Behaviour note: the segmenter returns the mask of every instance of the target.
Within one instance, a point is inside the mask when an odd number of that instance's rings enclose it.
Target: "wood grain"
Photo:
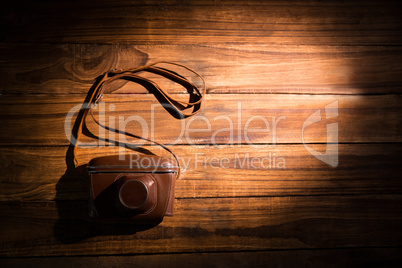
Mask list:
[[[56,266],[60,268],[75,266],[95,267],[169,267],[190,266],[195,268],[214,267],[249,267],[254,266],[288,267],[290,268],[304,266],[321,268],[326,267],[352,266],[357,267],[377,266],[396,267],[400,266],[402,262],[400,255],[402,248],[355,248],[351,249],[331,249],[297,250],[264,251],[250,252],[201,253],[135,255],[125,256],[55,257],[1,258],[0,263],[3,267],[43,267]]]
[[[345,2],[331,1],[322,2],[318,1],[265,1],[218,2],[201,0],[184,3],[173,1],[161,3],[157,1],[136,2],[128,1],[111,2],[105,1],[66,2],[58,3],[39,2],[31,3],[16,1],[3,4],[3,9],[8,11],[2,13],[2,31],[1,40],[11,42],[105,43],[184,44],[238,43],[283,44],[346,44],[351,45],[402,44],[401,33],[400,1],[349,1]]]
[[[87,216],[86,201],[44,202],[32,202],[2,203],[0,207],[1,223],[0,254],[8,256],[28,256],[130,254],[188,252],[232,251],[245,250],[290,249],[399,246],[402,235],[400,226],[402,222],[401,209],[402,200],[400,195],[355,196],[287,197],[186,199],[176,200],[175,217],[166,217],[161,224],[150,229],[121,224],[106,224],[90,221]]]
[[[401,93],[400,80],[402,73],[402,52],[400,47],[368,46],[274,45],[258,44],[235,45],[231,44],[185,45],[109,45],[87,44],[20,44],[0,43],[0,53],[2,60],[0,64],[0,90],[1,94],[14,93],[35,93],[66,94],[87,93],[96,77],[114,68],[123,69],[163,60],[180,62],[191,67],[200,72],[206,79],[209,93],[284,93],[333,94],[378,94]],[[120,88],[120,93],[147,92],[143,88],[131,83],[114,83],[113,88]],[[186,93],[185,89],[178,87],[171,83],[148,74],[147,76],[167,87],[170,92]],[[183,70],[177,70],[196,82],[200,81]]]
[[[166,144],[265,144],[302,143],[302,135],[303,125],[314,112],[320,111],[321,121],[304,127],[304,143],[327,143],[327,124],[338,123],[338,141],[342,143],[359,142],[398,142],[402,141],[401,120],[401,97],[396,95],[362,96],[328,95],[229,94],[215,94],[206,96],[205,104],[201,113],[194,117],[184,120],[176,120],[160,106],[153,95],[131,94],[112,94],[104,97],[107,115],[105,123],[110,125],[112,118],[121,131],[126,124],[126,131],[156,140]],[[75,107],[79,109],[86,97],[79,95],[59,95],[23,96],[5,95],[0,98],[0,117],[2,121],[0,132],[0,145],[69,145],[70,132],[65,126],[66,114]],[[88,129],[95,135],[107,138],[118,139],[122,142],[137,142],[137,140],[120,135],[114,137],[94,123],[92,119],[88,118]],[[326,119],[325,107],[330,104],[338,105],[337,116]],[[72,120],[67,120],[67,126],[72,126],[75,117],[71,117]],[[87,144],[95,140],[91,138],[83,139]],[[153,104],[154,105],[153,120],[151,118]],[[185,95],[176,96],[185,100]],[[95,116],[100,115],[95,110]]]
[[[376,194],[401,194],[402,181],[400,176],[402,169],[399,160],[402,150],[401,145],[371,144],[348,144],[339,146],[339,165],[334,168],[322,162],[307,152],[303,145],[279,145],[267,148],[263,146],[251,147],[172,146],[171,148],[178,156],[184,170],[181,179],[175,184],[175,198],[237,197],[262,196],[304,196],[327,195]],[[28,201],[55,200],[88,200],[88,187],[87,180],[75,170],[67,167],[66,163],[72,164],[72,157],[67,152],[67,147],[2,147],[0,151],[0,171],[2,175],[0,179],[0,201],[13,201],[24,200]],[[108,148],[80,149],[78,159],[81,164],[85,164],[94,157],[117,154],[119,149]],[[144,147],[157,154],[170,157],[156,148]],[[326,150],[324,144],[314,147],[321,152]]]
[[[16,1],[0,3],[0,266],[177,266],[210,267],[275,266],[344,267],[401,266],[402,217],[401,152],[402,2],[394,0],[311,1],[287,0],[259,1],[223,1],[199,0],[186,2],[149,0],[145,1]],[[76,105],[80,106],[96,77],[111,69],[137,66],[160,60],[175,61],[192,67],[205,77],[208,85],[205,107],[199,117],[185,120],[183,126],[160,107],[155,110],[153,138],[168,145],[179,157],[186,170],[176,185],[175,217],[166,217],[159,226],[137,226],[123,223],[109,224],[88,218],[88,187],[85,179],[72,166],[72,155],[64,125],[67,112]],[[150,124],[150,108],[158,101],[141,86],[120,81],[110,85],[121,94],[105,94],[106,108],[113,108],[106,120],[139,116]],[[117,153],[117,147],[97,148],[87,136],[77,158],[82,165],[93,157]],[[306,149],[337,154],[335,147],[326,147],[327,141],[339,144],[339,165],[333,168],[312,156]],[[153,74],[144,74],[161,83],[176,97],[186,99],[185,90]],[[123,140],[102,131],[88,119],[86,135],[100,135],[105,138]],[[126,130],[142,136],[140,123],[129,122]],[[319,112],[321,120],[303,129],[306,119]],[[164,155],[157,147],[143,146],[158,155]],[[337,139],[336,132],[326,130],[335,124],[339,130]],[[186,77],[197,84],[201,82],[186,72]],[[243,132],[250,117],[249,126],[254,132]],[[331,104],[336,108],[324,110]]]

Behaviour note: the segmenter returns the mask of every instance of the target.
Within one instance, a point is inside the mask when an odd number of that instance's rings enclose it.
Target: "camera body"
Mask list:
[[[164,216],[173,216],[174,188],[175,182],[178,172],[178,168],[172,160],[156,156],[149,156],[137,157],[133,162],[132,155],[127,154],[125,155],[114,155],[95,158],[90,161],[87,167],[90,177],[90,201],[89,208],[91,217],[112,219],[142,221],[161,221]]]

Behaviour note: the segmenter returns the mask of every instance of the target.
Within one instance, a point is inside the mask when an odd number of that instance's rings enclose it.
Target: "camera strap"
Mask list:
[[[83,113],[80,121],[78,124],[77,136],[73,148],[74,161],[77,168],[78,167],[78,163],[76,155],[78,146],[78,142],[81,136],[83,125],[89,112],[95,122],[106,129],[111,131],[151,142],[161,147],[172,155],[177,163],[178,167],[177,179],[180,175],[180,164],[176,156],[169,148],[162,144],[153,140],[145,138],[123,131],[104,126],[94,117],[92,110],[102,98],[104,90],[108,84],[116,80],[121,79],[145,84],[156,91],[161,98],[163,102],[167,103],[168,108],[173,109],[179,116],[182,120],[199,112],[201,108],[202,101],[206,92],[206,83],[203,77],[198,73],[192,69],[184,65],[172,62],[166,62],[162,61],[147,65],[128,69],[115,70],[107,71],[97,83],[89,98],[89,100],[83,107]],[[190,101],[183,101],[173,97],[155,82],[138,74],[145,71],[151,72],[165,77],[185,87],[190,95]],[[176,72],[155,65],[166,64],[173,65],[184,68],[198,76],[201,80],[203,84],[203,88],[200,91],[195,84]],[[193,109],[192,110],[185,112],[189,109]]]

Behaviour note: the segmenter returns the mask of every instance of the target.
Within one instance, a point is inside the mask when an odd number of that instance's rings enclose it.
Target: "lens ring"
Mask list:
[[[119,199],[122,205],[129,209],[136,209],[140,208],[145,205],[148,200],[149,194],[148,188],[147,187],[144,182],[143,182],[139,180],[129,180],[125,182],[124,182],[122,186],[120,187],[119,192]],[[144,201],[140,204],[136,206],[132,206],[128,205],[126,201],[124,201],[124,199],[122,195],[122,191],[125,186],[128,186],[128,184],[131,184],[135,182],[136,183],[141,183],[139,184],[143,186],[142,190],[143,188],[145,191],[145,196]]]

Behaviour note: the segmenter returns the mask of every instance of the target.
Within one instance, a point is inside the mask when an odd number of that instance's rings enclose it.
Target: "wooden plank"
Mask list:
[[[402,194],[402,187],[400,158],[402,146],[391,144],[348,144],[339,146],[339,164],[335,169],[315,158],[301,145],[279,145],[272,147],[259,146],[255,148],[245,146],[235,147],[172,146],[171,149],[176,153],[185,169],[180,180],[175,184],[175,198],[237,197],[258,196],[300,196],[358,194]],[[0,201],[13,201],[24,200],[28,201],[49,200],[88,200],[88,187],[87,180],[71,167],[67,169],[66,162],[73,166],[73,160],[66,147],[1,147],[0,152]],[[78,159],[81,164],[87,163],[91,158],[118,153],[117,149],[110,148],[80,149]],[[155,153],[168,157],[166,154],[155,148],[146,148]],[[321,152],[326,150],[324,144],[314,147]]]
[[[203,109],[197,116],[182,120],[176,120],[158,104],[154,96],[138,94],[112,94],[104,97],[107,118],[101,115],[107,125],[114,122],[117,128],[159,141],[166,144],[266,144],[301,143],[304,137],[304,143],[327,143],[327,124],[338,124],[338,141],[342,143],[359,142],[398,142],[402,141],[401,120],[401,95],[360,96],[326,95],[229,94],[231,95],[219,94],[207,95]],[[0,98],[0,117],[3,125],[0,131],[0,143],[4,145],[67,145],[70,134],[69,126],[73,125],[74,117],[66,117],[68,112],[75,107],[80,109],[85,96],[67,95],[59,95],[23,96],[5,95]],[[88,129],[94,134],[106,138],[117,139],[121,142],[137,142],[137,140],[120,135],[115,137],[101,128],[88,118]],[[311,124],[313,114],[322,121]],[[95,141],[91,137],[83,140],[88,143]],[[336,140],[335,131],[330,138],[332,142]],[[334,107],[329,109],[325,114],[325,108]],[[95,116],[99,116],[99,112],[95,111]],[[185,99],[184,95],[176,96]]]
[[[246,252],[208,253],[174,254],[163,254],[120,256],[72,257],[39,257],[17,258],[4,258],[0,259],[0,264],[4,267],[51,267],[68,268],[73,266],[82,267],[163,267],[175,267],[190,266],[195,268],[214,267],[252,267],[269,265],[271,267],[298,267],[302,266],[315,267],[319,268],[324,267],[344,267],[348,266],[359,267],[365,267],[369,266],[373,267],[398,267],[402,265],[401,252],[401,248],[354,248],[350,249],[326,249],[304,250],[292,250],[270,251]]]
[[[209,44],[204,46],[192,45],[109,45],[87,44],[24,44],[2,43],[0,47],[1,60],[0,67],[0,90],[1,94],[12,93],[86,93],[98,75],[115,68],[124,69],[162,60],[179,62],[189,66],[200,72],[206,79],[209,93],[267,93],[352,94],[401,93],[400,80],[402,73],[402,54],[401,47],[375,46],[339,46],[295,45],[256,45]],[[117,83],[112,86],[120,89],[120,93],[146,92],[143,88],[131,83]],[[187,93],[184,89],[149,74],[147,76],[163,84],[172,92]],[[197,82],[198,80],[182,70],[178,70]]]
[[[31,260],[35,266],[92,265],[117,266],[127,265],[243,266],[294,266],[302,264],[312,266],[401,266],[402,217],[401,213],[401,115],[402,37],[402,4],[397,1],[291,1],[224,1],[199,0],[188,3],[149,1],[90,1],[72,2],[23,3],[16,1],[1,4],[0,13],[0,202],[0,257],[0,266],[24,265]],[[172,60],[191,66],[205,76],[209,86],[206,107],[200,117],[186,120],[183,127],[162,109],[155,111],[154,139],[168,144],[179,156],[186,171],[176,187],[175,216],[167,218],[154,228],[124,224],[105,224],[88,218],[86,180],[70,168],[72,160],[64,124],[66,113],[76,104],[81,104],[95,77],[110,69],[131,67],[158,60]],[[146,90],[130,83],[119,82],[114,85],[122,93],[142,93],[134,96],[122,95],[105,96],[106,101],[116,106],[107,119],[137,115],[150,123],[150,106],[157,102]],[[327,141],[339,142],[339,164],[335,169],[308,153],[307,147],[324,154]],[[85,163],[92,157],[116,153],[116,148],[87,148],[80,150],[79,163]],[[164,80],[167,88],[182,99],[185,91]],[[306,120],[319,111],[322,120],[304,129]],[[141,135],[140,125],[131,121],[127,130]],[[99,128],[88,122],[89,130],[97,136]],[[339,132],[328,132],[327,126],[339,126]],[[248,121],[254,132],[243,132]],[[233,133],[222,127],[232,127]],[[60,256],[75,256],[71,260]]]
[[[184,4],[171,1],[162,3],[158,1],[134,2],[128,1],[111,2],[88,1],[77,3],[28,3],[10,2],[4,4],[1,19],[2,30],[1,40],[13,42],[111,43],[182,44],[202,44],[236,42],[260,43],[265,44],[277,43],[286,44],[371,44],[402,44],[401,33],[400,1],[349,1],[345,2],[331,1],[312,1],[307,3],[303,1],[243,1],[239,2],[229,1],[222,3],[202,0]]]
[[[402,236],[401,195],[376,196],[344,196],[239,198],[183,199],[176,201],[176,214],[172,217],[166,217],[160,225],[149,229],[125,224],[106,224],[90,221],[87,216],[86,201],[32,202],[2,203],[0,207],[1,223],[0,254],[4,256],[36,256],[126,254],[193,252],[236,251],[281,249],[291,249],[399,246]]]

